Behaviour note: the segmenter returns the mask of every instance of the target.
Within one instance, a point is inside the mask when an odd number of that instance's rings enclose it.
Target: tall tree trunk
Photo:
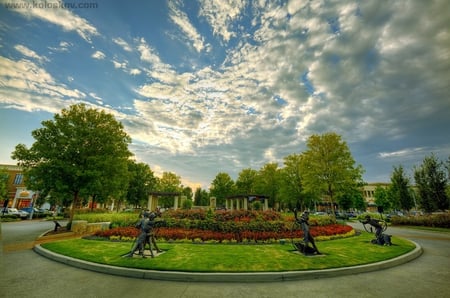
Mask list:
[[[73,200],[72,207],[70,212],[69,223],[70,225],[72,222],[74,217],[75,209],[78,208],[78,202],[79,198],[78,196],[79,192],[77,191],[75,191]]]

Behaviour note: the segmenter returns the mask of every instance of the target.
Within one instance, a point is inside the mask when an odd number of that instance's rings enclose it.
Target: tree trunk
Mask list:
[[[75,209],[78,208],[78,192],[77,190],[74,194],[74,197],[72,207],[70,212],[69,223],[70,225],[72,222],[74,217]]]

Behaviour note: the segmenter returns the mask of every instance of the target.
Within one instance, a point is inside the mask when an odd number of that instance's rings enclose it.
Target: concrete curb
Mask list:
[[[298,271],[274,272],[238,273],[205,273],[191,272],[163,271],[136,269],[99,264],[85,261],[57,254],[45,249],[38,244],[34,246],[33,250],[40,255],[55,261],[79,268],[107,274],[144,279],[191,282],[273,282],[315,279],[354,274],[376,271],[393,267],[409,262],[417,258],[422,254],[423,250],[421,246],[412,241],[416,245],[415,249],[408,253],[395,258],[371,264],[322,270]]]

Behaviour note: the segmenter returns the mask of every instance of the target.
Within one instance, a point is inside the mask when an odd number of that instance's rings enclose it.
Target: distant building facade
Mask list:
[[[362,189],[362,194],[365,201],[367,205],[367,211],[372,212],[377,212],[377,206],[375,202],[375,198],[374,193],[375,195],[375,190],[379,187],[386,189],[390,186],[390,183],[369,183],[365,185],[364,185]]]
[[[0,164],[0,169],[5,170],[8,176],[6,189],[7,189],[6,199],[0,199],[0,206],[14,207],[20,209],[26,207],[30,207],[37,194],[33,191],[27,189],[24,183],[24,176],[21,167],[14,165],[8,165]]]

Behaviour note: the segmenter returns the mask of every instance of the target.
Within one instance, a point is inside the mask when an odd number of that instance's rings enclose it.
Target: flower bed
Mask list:
[[[281,240],[279,239],[302,238],[304,233],[300,230],[296,230],[293,234],[289,229],[284,229],[280,231],[248,230],[220,231],[196,229],[175,228],[162,227],[155,229],[155,236],[159,239],[167,241],[178,241],[187,240],[195,242],[216,241],[220,243],[224,241],[235,242],[256,242],[261,241],[263,242]],[[313,237],[330,237],[349,234],[354,230],[350,226],[337,224],[323,226],[312,226],[310,230]],[[117,240],[126,240],[133,239],[139,235],[140,231],[133,227],[119,227],[104,231],[97,231],[94,236]]]

